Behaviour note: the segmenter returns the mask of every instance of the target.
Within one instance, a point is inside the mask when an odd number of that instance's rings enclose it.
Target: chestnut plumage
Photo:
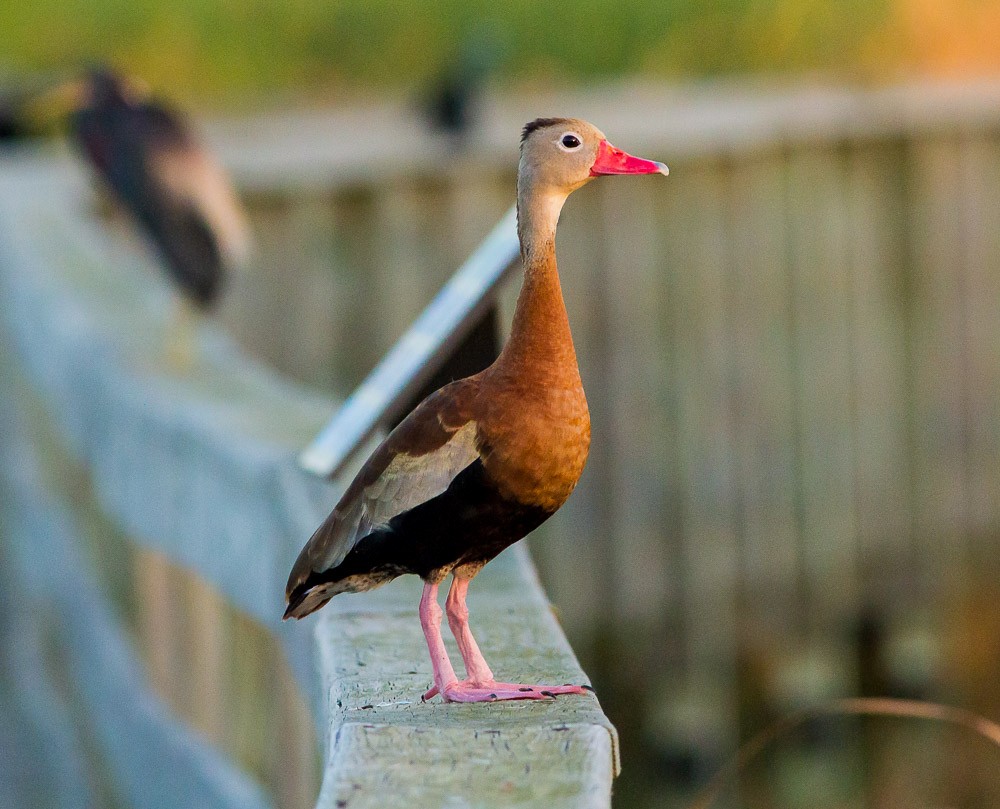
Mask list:
[[[303,548],[288,578],[286,617],[300,618],[322,607],[335,594],[372,589],[404,573],[416,573],[426,582],[419,612],[434,669],[434,685],[425,697],[437,694],[450,701],[541,698],[557,693],[584,693],[580,686],[533,686],[495,681],[468,627],[465,593],[470,580],[498,553],[537,527],[566,501],[583,471],[590,445],[590,420],[557,271],[554,244],[558,215],[567,196],[599,173],[667,173],[663,164],[638,159],[613,148],[595,127],[579,119],[547,118],[529,123],[523,130],[518,179],[518,224],[524,276],[509,339],[496,361],[480,373],[448,384],[424,400],[389,435],[366,462],[335,508]],[[469,676],[457,680],[441,639],[437,587],[450,574],[455,576],[447,603],[449,619]]]

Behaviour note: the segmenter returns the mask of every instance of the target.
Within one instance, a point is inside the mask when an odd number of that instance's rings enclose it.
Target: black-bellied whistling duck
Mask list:
[[[163,256],[167,270],[187,300],[203,311],[218,301],[228,266],[242,262],[249,252],[249,233],[243,211],[229,180],[215,159],[201,146],[186,119],[179,112],[146,96],[136,85],[102,68],[91,70],[82,82],[65,85],[72,92],[75,108],[70,121],[71,134],[114,197],[130,212]]]
[[[405,573],[417,573],[425,582],[418,613],[431,656],[434,683],[424,698],[440,694],[447,702],[543,698],[559,694],[584,693],[582,686],[546,686],[496,682],[469,629],[466,593],[470,582],[488,561],[542,523],[566,501],[583,471],[590,445],[590,421],[556,266],[555,231],[561,208],[569,194],[598,175],[668,173],[664,164],[633,157],[611,146],[599,130],[582,120],[554,118],[536,120],[524,126],[517,185],[518,223],[524,278],[509,339],[495,363],[476,375],[450,383],[425,399],[396,427],[370,457],[334,509],[301,551],[288,580],[285,618],[309,615],[338,593],[369,590]],[[438,586],[451,573],[454,578],[446,603],[447,616],[465,664],[467,679],[457,679],[439,631],[442,613],[437,601]]]

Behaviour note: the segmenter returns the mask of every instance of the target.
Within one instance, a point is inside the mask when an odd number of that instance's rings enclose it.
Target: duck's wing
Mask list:
[[[285,594],[290,595],[314,573],[320,573],[338,566],[359,540],[397,515],[443,493],[459,473],[480,457],[477,442],[477,426],[473,413],[478,387],[477,376],[450,383],[428,397],[397,426],[368,459],[335,508],[306,544],[292,569]]]

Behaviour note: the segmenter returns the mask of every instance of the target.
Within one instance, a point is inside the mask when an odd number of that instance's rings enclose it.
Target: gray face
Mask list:
[[[560,119],[530,132],[522,145],[518,182],[539,191],[562,194],[568,194],[592,179],[590,171],[596,159],[600,142],[605,139],[603,133],[588,122],[577,119]]]

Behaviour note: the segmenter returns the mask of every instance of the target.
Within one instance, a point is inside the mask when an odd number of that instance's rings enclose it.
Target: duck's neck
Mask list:
[[[518,194],[518,227],[524,276],[514,315],[510,337],[501,354],[498,365],[522,375],[544,377],[539,380],[547,384],[556,384],[561,376],[572,382],[579,379],[576,357],[556,264],[555,245],[556,226],[565,195]]]

